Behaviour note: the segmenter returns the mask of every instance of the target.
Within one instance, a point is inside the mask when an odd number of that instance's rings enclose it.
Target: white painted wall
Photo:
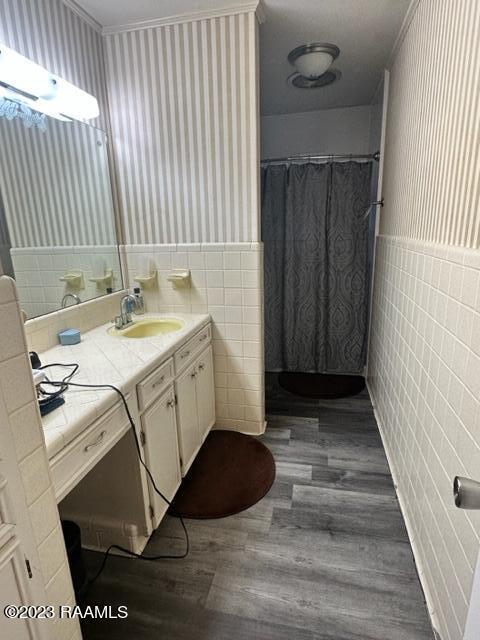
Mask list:
[[[267,158],[282,157],[294,154],[364,154],[369,152],[371,106],[362,106],[305,112],[300,113],[267,116],[261,117],[261,159]]]

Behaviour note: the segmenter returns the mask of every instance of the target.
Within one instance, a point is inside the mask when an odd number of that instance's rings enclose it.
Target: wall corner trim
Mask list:
[[[390,54],[385,69],[390,70],[406,36],[417,10],[420,4],[421,0],[411,0],[398,34]]]
[[[415,562],[415,566],[422,591],[424,596],[431,625],[436,638],[440,638],[439,634],[437,630],[438,625],[437,616],[428,585],[424,577],[423,562],[417,547],[412,525],[404,504],[404,500],[397,481],[397,473],[387,441],[384,436],[385,430],[378,409],[378,403],[368,377],[366,379],[366,385],[372,404],[375,418],[385,452],[389,469],[393,480],[395,491],[407,532],[408,537],[414,558]]]
[[[86,11],[74,0],[61,0],[63,4],[90,26],[98,33],[102,33],[102,25],[96,20]]]
[[[184,23],[192,22],[248,13],[255,13],[259,22],[262,23],[265,19],[265,14],[261,0],[254,0],[249,2],[228,6],[214,10],[203,10],[187,13],[123,24],[124,25],[107,26],[103,27],[102,32],[104,36],[127,32],[147,29]],[[73,0],[66,0],[70,2]]]

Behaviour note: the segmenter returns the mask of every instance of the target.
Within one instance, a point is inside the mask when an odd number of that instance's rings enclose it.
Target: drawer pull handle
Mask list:
[[[106,430],[103,430],[99,435],[97,439],[92,443],[84,447],[84,451],[87,452],[91,449],[99,445],[103,440],[107,432]]]
[[[198,340],[201,342],[205,340],[206,338],[207,340],[208,334],[205,334]]]
[[[186,351],[184,352],[180,355],[181,359],[182,359],[189,356],[190,355],[190,351]]]
[[[154,383],[152,385],[152,389],[154,389],[158,386],[162,384],[165,379],[165,375],[162,375],[160,379]]]
[[[191,378],[194,379],[192,378],[196,378],[197,374],[196,370],[195,372],[194,370],[191,374]]]
[[[167,407],[169,408],[173,408],[175,405],[175,399],[170,399],[167,403]]]
[[[204,363],[200,363],[198,368],[199,368],[200,371],[203,371],[205,367]]]

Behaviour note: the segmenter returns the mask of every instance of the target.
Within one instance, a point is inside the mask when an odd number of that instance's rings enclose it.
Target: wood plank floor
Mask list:
[[[409,543],[367,391],[349,399],[324,402],[296,398],[278,388],[275,375],[267,376],[268,431],[262,438],[276,458],[277,478],[269,494],[258,504],[237,516],[211,521],[187,520],[192,550],[186,561],[145,562],[112,557],[88,597],[88,604],[128,605],[128,620],[87,622],[83,628],[85,640],[123,639],[148,640],[293,640],[429,640],[433,638]],[[145,554],[179,551],[184,546],[179,522],[167,516],[150,540]],[[86,557],[92,570],[102,557],[90,552]]]

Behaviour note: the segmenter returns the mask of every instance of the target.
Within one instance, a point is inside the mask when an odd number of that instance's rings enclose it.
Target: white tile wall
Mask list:
[[[213,343],[218,427],[256,434],[262,433],[265,425],[264,396],[263,315],[263,245],[259,243],[231,243],[227,244],[129,245],[124,246],[130,286],[135,286],[134,277],[141,274],[145,264],[150,264],[158,270],[158,288],[144,291],[147,311],[160,312],[176,312],[209,313],[212,317],[214,326]],[[186,289],[176,289],[166,280],[171,268],[189,268],[191,272],[191,287]]]
[[[11,255],[20,303],[28,318],[32,318],[58,310],[61,306],[62,297],[68,292],[74,293],[85,301],[106,294],[106,286],[89,281],[96,275],[96,265],[99,258],[103,259],[105,269],[113,269],[113,289],[122,288],[122,282],[118,249],[116,245],[99,245],[97,246],[74,246],[11,248]],[[71,271],[82,271],[84,278],[84,289],[69,288],[67,284],[60,281],[60,278]]]
[[[88,331],[100,325],[113,320],[119,313],[120,300],[126,291],[122,291],[98,298],[73,306],[25,322],[25,331],[29,350],[33,350],[40,353],[58,344],[58,332],[68,328],[76,328],[83,332]]]
[[[480,543],[480,512],[458,510],[453,504],[452,483],[454,475],[464,475],[480,479],[480,251],[384,237],[378,238],[369,368],[369,385],[377,417],[394,475],[433,620],[443,640],[461,640],[463,634],[474,570]]]
[[[32,528],[35,534],[43,579],[47,593],[58,593],[61,585],[62,604],[69,604],[74,600],[74,596],[57,507],[54,496],[40,418],[35,399],[29,361],[27,357],[27,346],[14,283],[10,278],[2,277],[0,281],[0,316],[6,323],[2,328],[1,340],[7,336],[8,343],[0,343],[0,402],[7,407],[8,423],[0,425],[2,429],[10,429],[14,440],[20,473],[25,491],[25,496]],[[53,640],[67,640],[72,637],[81,638],[78,620],[70,620],[64,623],[52,621],[49,627],[49,637]],[[12,303],[15,309],[12,314]]]

